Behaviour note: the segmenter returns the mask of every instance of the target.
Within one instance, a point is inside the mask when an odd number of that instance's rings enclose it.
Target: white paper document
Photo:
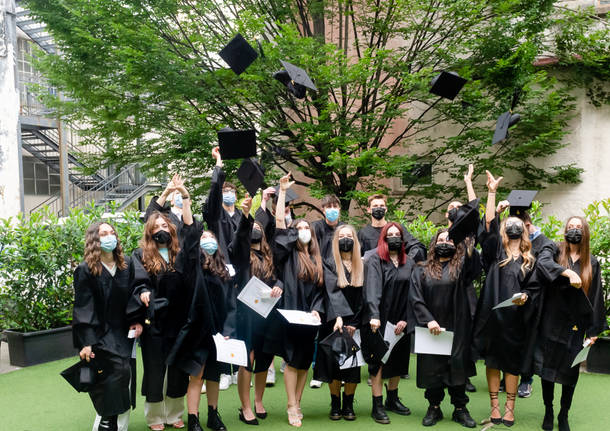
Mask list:
[[[429,328],[420,327],[416,327],[415,330],[414,353],[438,355],[451,355],[454,335],[453,331],[444,331],[437,335],[431,334]]]
[[[134,329],[130,329],[128,332],[127,338],[132,339],[136,337],[136,330]]]
[[[495,310],[495,309],[507,307],[516,305],[513,301],[516,299],[521,297],[522,293],[518,292],[519,293],[516,293],[510,298],[506,300],[501,302],[492,308]]]
[[[237,298],[239,300],[266,319],[280,298],[281,297],[274,298],[270,297],[272,289],[259,279],[257,277],[253,276],[241,291]]]
[[[573,367],[579,364],[587,359],[589,352],[591,348],[590,340],[588,340],[583,343],[583,349],[578,353],[573,362],[571,366],[572,367]]]
[[[388,321],[386,324],[384,334],[384,340],[389,343],[388,350],[382,358],[381,361],[385,364],[389,358],[392,351],[397,342],[404,336],[404,330],[400,335],[396,335],[395,332],[396,325],[393,324]]]
[[[363,366],[365,363],[362,353],[361,349],[355,354],[347,358],[343,365],[340,366],[340,370]],[[361,342],[360,330],[356,330],[352,338],[356,343],[361,348]],[[354,362],[354,356],[356,360]],[[343,330],[345,331],[345,327]]]
[[[245,343],[241,340],[231,339],[225,339],[223,335],[219,333],[213,336],[213,337],[217,352],[217,361],[247,367],[247,355]]]
[[[312,315],[312,313],[296,310],[277,309],[279,313],[280,312],[289,323],[294,324],[306,325],[315,326],[320,326],[321,324],[320,320],[319,320]]]
[[[234,266],[231,264],[225,264],[226,268],[229,273],[230,277],[234,277],[236,273]]]

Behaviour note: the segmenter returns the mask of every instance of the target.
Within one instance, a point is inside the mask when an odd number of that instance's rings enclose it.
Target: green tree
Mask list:
[[[331,192],[340,196],[344,210],[354,201],[361,204],[372,191],[388,191],[386,179],[401,178],[406,190],[395,198],[395,205],[408,204],[407,214],[419,212],[425,203],[432,211],[462,193],[461,177],[468,163],[503,174],[513,173],[516,178],[512,186],[542,188],[547,184],[578,182],[581,169],[569,164],[542,169],[534,161],[560,149],[573,106],[568,83],[533,65],[541,53],[556,53],[567,62],[580,55],[582,68],[599,67],[609,56],[600,47],[608,37],[607,30],[589,30],[600,21],[584,13],[565,12],[549,0],[297,0],[293,1],[259,0],[64,0],[57,2],[26,0],[34,15],[49,25],[62,56],[46,55],[37,63],[50,82],[67,96],[67,101],[50,101],[68,120],[87,123],[86,138],[105,145],[107,151],[92,165],[142,162],[145,171],[159,176],[175,170],[192,179],[195,193],[205,192],[205,173],[213,166],[210,151],[216,140],[216,131],[223,127],[256,128],[263,167],[277,173],[296,168],[315,197]],[[240,77],[227,69],[216,53],[239,31],[253,44],[259,40],[264,54]],[[280,58],[307,69],[318,89],[303,100],[294,99],[271,75],[280,68]],[[456,101],[441,100],[428,92],[430,81],[441,70],[454,70],[469,81]],[[516,109],[523,117],[504,144],[490,145],[495,118],[509,108],[515,90],[521,95]]]

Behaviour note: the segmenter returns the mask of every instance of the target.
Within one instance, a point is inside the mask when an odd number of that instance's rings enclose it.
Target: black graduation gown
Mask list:
[[[315,233],[318,243],[323,261],[332,258],[332,240],[335,232],[338,227],[346,223],[339,221],[336,226],[329,226],[325,219],[313,221],[311,225]]]
[[[516,375],[529,371],[527,364],[532,353],[528,348],[535,333],[536,303],[540,288],[533,268],[524,274],[521,270],[522,258],[512,260],[501,268],[500,263],[507,257],[502,244],[499,228],[499,220],[497,216],[491,223],[489,231],[485,231],[480,235],[483,265],[486,271],[486,279],[480,295],[475,316],[473,340],[474,355],[485,359],[486,366]],[[527,293],[529,300],[522,306],[512,306],[494,310],[493,307],[519,292]]]
[[[144,369],[142,384],[142,395],[146,396],[147,402],[159,402],[163,400],[163,382],[166,371],[166,361],[180,331],[186,322],[189,308],[190,286],[186,269],[188,258],[186,250],[183,246],[176,257],[175,264],[175,270],[163,270],[157,274],[148,274],[142,262],[142,250],[138,249],[133,252],[131,263],[133,293],[128,309],[133,310],[145,308],[140,299],[140,294],[144,292],[151,292],[151,296],[157,299],[164,298],[168,299],[168,306],[155,314],[155,321],[143,322],[144,330],[140,339]],[[188,374],[173,366],[168,366],[167,371],[167,382],[166,395],[175,398],[184,396],[188,385]],[[185,224],[181,230],[182,236],[180,243],[194,241],[194,237],[198,237],[198,231],[193,223],[192,228],[187,229]],[[187,236],[193,239],[187,240]]]
[[[127,338],[130,324],[127,318],[126,309],[131,293],[129,269],[117,269],[114,276],[102,265],[102,272],[98,277],[92,274],[86,262],[81,262],[74,272],[74,286],[75,296],[73,312],[73,344],[79,350],[86,346],[92,346],[97,367],[104,371],[97,376],[95,385],[88,392],[97,413],[102,416],[113,416],[127,411],[132,405],[135,409],[135,380],[132,384],[132,391],[128,390],[132,373],[131,368],[131,356],[134,340]],[[135,378],[135,366],[132,374]],[[129,266],[129,258],[125,261]]]
[[[361,247],[361,253],[364,257],[365,252],[376,249],[380,234],[383,228],[379,227],[373,227],[371,224],[367,224],[359,230],[358,237]],[[427,251],[426,247],[409,232],[403,224],[403,228],[405,235],[405,250],[408,256],[415,262],[419,262],[426,259]]]
[[[395,267],[392,262],[383,261],[376,252],[365,262],[365,274],[364,301],[362,315],[362,326],[361,333],[363,345],[367,344],[372,334],[369,323],[371,319],[380,319],[381,325],[378,330],[383,337],[387,321],[395,324],[400,321],[407,321],[407,309],[411,274],[415,264],[411,258],[407,258],[406,264]],[[405,327],[405,334],[395,345],[385,365],[380,362],[372,362],[366,357],[370,374],[376,375],[382,364],[382,378],[388,378],[408,373],[410,349],[410,335]]]
[[[440,326],[454,332],[452,351],[450,356],[422,354],[417,354],[417,387],[429,389],[447,386],[459,386],[465,384],[467,378],[477,374],[471,355],[472,317],[470,310],[468,288],[480,273],[482,269],[479,255],[474,249],[470,256],[466,255],[462,259],[461,268],[458,278],[453,281],[449,275],[449,262],[443,263],[442,279],[433,279],[426,275],[424,266],[418,266],[413,272],[409,294],[409,319],[408,326],[409,332],[413,332],[415,326],[426,327],[430,321],[436,320]]]
[[[275,219],[270,210],[269,209],[263,210],[261,206],[256,210],[254,219],[261,224],[265,233],[265,236],[268,243],[271,247],[273,244],[273,240],[275,233]]]
[[[278,308],[310,312],[314,310],[321,314],[324,313],[322,286],[310,281],[305,281],[298,278],[298,254],[296,247],[299,232],[294,228],[277,229],[275,234],[274,263],[278,272],[278,277],[283,283],[283,294]],[[289,324],[277,311],[273,311],[268,318],[272,318],[271,329],[265,342],[264,351],[271,354],[282,356],[290,366],[299,369],[308,369],[312,362],[314,350],[314,343],[318,328],[314,326]]]
[[[167,216],[170,220],[176,227],[179,231],[182,228],[183,224],[182,218],[177,216],[174,212],[172,212],[170,207],[167,203],[163,206],[159,205],[158,200],[158,196],[154,196],[151,200],[145,212],[144,219],[144,224],[155,211],[159,212]]]
[[[344,326],[352,326],[360,330],[361,322],[361,315],[363,304],[363,288],[349,285],[341,289],[337,284],[338,278],[334,260],[331,254],[331,258],[324,261],[324,283],[325,287],[324,304],[326,322],[321,326],[318,339],[322,340],[331,334],[337,317],[341,317]],[[340,369],[339,365],[333,355],[327,355],[323,349],[318,348],[316,356],[316,362],[314,370],[314,375],[317,380],[328,382],[338,380],[350,383],[360,383],[360,367],[355,367],[343,370]],[[351,279],[351,274],[344,268],[348,283]]]
[[[566,268],[558,264],[559,249],[553,244],[541,250],[537,269],[544,286],[544,297],[534,357],[534,372],[545,380],[573,386],[577,383],[579,375],[579,366],[571,367],[573,360],[581,349],[585,337],[594,337],[607,328],[599,263],[595,257],[591,255],[592,281],[587,294],[583,289],[571,286],[568,278],[561,275]],[[569,268],[581,275],[580,261],[573,263],[570,258]]]

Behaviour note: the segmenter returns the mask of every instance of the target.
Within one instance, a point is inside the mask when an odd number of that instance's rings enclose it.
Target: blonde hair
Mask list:
[[[507,220],[515,220],[522,224],[523,230],[520,240],[519,249],[520,254],[523,259],[523,262],[521,266],[521,271],[524,276],[527,270],[528,271],[532,269],[534,265],[535,259],[531,252],[532,245],[529,239],[529,234],[525,228],[525,225],[522,220],[516,217],[508,217],[507,219],[503,220],[500,226],[500,234],[504,250],[507,256],[505,260],[501,261],[499,265],[501,267],[505,266],[512,261],[513,257],[509,246],[510,238],[505,234]]]
[[[357,237],[357,233],[355,229],[352,225],[345,224],[336,228],[332,242],[332,250],[337,276],[337,283],[338,287],[343,288],[350,285],[356,287],[362,287],[363,283],[363,265],[361,255],[360,245]],[[354,244],[352,251],[351,262],[352,266],[351,273],[351,283],[347,281],[344,267],[342,263],[339,247],[339,232],[347,227],[352,233]]]

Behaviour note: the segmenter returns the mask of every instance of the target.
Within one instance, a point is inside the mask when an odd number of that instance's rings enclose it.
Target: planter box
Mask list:
[[[593,346],[592,346],[586,361],[588,372],[610,374],[610,337],[600,337]]]
[[[4,331],[7,336],[9,349],[10,364],[14,366],[23,367],[42,363],[77,355],[77,349],[73,348],[72,333],[72,326],[67,327],[31,332],[20,332],[9,330]]]

